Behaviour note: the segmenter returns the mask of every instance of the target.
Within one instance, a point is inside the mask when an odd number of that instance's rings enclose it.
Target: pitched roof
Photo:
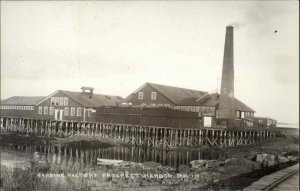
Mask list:
[[[147,83],[159,92],[166,96],[168,98],[176,104],[181,105],[188,105],[188,104],[193,102],[193,100],[197,99],[202,96],[206,94],[207,94],[207,92],[196,90],[182,88],[170,86],[156,84],[152,83]]]
[[[84,92],[73,92],[71,91],[59,90],[63,93],[78,103],[84,106],[85,107],[90,107],[109,106],[116,106],[116,104],[120,102],[123,98],[119,96],[106,95],[98,94],[92,94]]]
[[[194,103],[194,100],[199,98],[208,93],[206,92],[195,90],[182,88],[170,86],[157,84],[151,83],[145,83],[144,85],[134,92],[135,93],[147,85],[151,86],[153,88],[158,92],[164,96],[172,102],[177,105],[188,105]],[[122,101],[128,101],[132,98],[132,94],[126,98]]]
[[[201,99],[197,100],[197,105],[208,106],[217,106],[219,103],[219,94],[215,93],[211,94],[208,94],[210,95],[204,97]],[[235,100],[235,104],[236,110],[245,111],[249,111],[253,112],[255,111],[248,106],[236,98],[234,98]]]
[[[1,105],[34,105],[36,104],[45,98],[47,97],[43,96],[36,96],[32,97],[26,96],[15,96],[2,100],[1,101]]]

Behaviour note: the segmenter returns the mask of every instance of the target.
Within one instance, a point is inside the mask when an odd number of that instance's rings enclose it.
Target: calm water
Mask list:
[[[82,148],[76,148],[69,146],[38,145],[37,145],[4,145],[0,146],[1,158],[1,164],[12,167],[18,165],[27,166],[32,157],[41,162],[48,162],[54,165],[59,165],[65,168],[81,169],[94,167],[97,163],[97,158],[113,159],[117,159],[134,162],[143,162],[152,161],[160,163],[165,166],[177,167],[182,164],[189,164],[193,160],[203,159],[212,160],[223,160],[229,157],[225,152],[207,151],[204,152],[187,150],[182,151],[172,150],[161,150],[150,148],[116,146],[105,148],[90,148],[86,147]]]

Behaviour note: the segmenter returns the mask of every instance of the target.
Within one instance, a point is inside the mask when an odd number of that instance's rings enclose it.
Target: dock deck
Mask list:
[[[248,191],[267,190],[281,190],[298,191],[299,189],[299,164],[297,164],[292,166],[276,172],[272,174],[263,177],[257,181],[253,183],[248,187],[242,190],[244,191]]]

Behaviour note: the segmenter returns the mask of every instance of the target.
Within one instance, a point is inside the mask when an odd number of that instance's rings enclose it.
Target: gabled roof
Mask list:
[[[196,90],[182,88],[169,86],[156,84],[152,83],[147,83],[159,92],[168,98],[176,104],[181,105],[187,105],[205,94],[207,94],[207,92]]]
[[[63,93],[78,103],[85,107],[90,107],[109,106],[116,106],[116,104],[120,102],[123,98],[119,96],[106,95],[98,94],[92,94],[85,92],[73,92],[71,91],[59,90]]]
[[[217,106],[219,103],[219,99],[220,95],[216,93],[212,93],[214,94],[209,94],[209,96],[205,96],[204,98],[206,99],[201,99],[197,100],[197,105],[208,106]],[[255,112],[255,111],[242,102],[236,98],[234,98],[235,102],[235,104],[236,110],[245,111]]]
[[[170,86],[157,84],[151,83],[145,83],[145,84],[133,93],[133,94],[138,92],[141,89],[147,85],[151,86],[154,89],[172,102],[177,105],[188,105],[194,103],[194,100],[198,99],[198,98],[203,96],[204,95],[208,93],[206,92],[195,90],[182,88]],[[132,97],[132,95],[129,95],[128,97],[123,100],[124,102],[129,101]]]
[[[43,96],[36,96],[32,97],[26,96],[15,96],[2,100],[1,101],[1,105],[35,105],[39,102],[45,98],[47,97]]]

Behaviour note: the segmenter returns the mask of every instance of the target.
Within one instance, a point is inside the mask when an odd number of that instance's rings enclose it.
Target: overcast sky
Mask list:
[[[1,3],[1,99],[13,96],[46,96],[58,89],[80,91],[80,86],[89,86],[94,87],[96,93],[114,95],[127,96],[146,82],[150,82],[211,92],[215,92],[220,83],[225,35],[225,29],[227,25],[234,25],[235,83],[235,96],[256,111],[256,115],[272,117],[281,122],[299,123],[299,85],[298,81],[299,77],[299,1],[265,1],[261,2],[251,1],[228,1],[224,2],[212,1],[152,1],[112,1],[108,2],[90,1],[40,1],[10,1]]]

